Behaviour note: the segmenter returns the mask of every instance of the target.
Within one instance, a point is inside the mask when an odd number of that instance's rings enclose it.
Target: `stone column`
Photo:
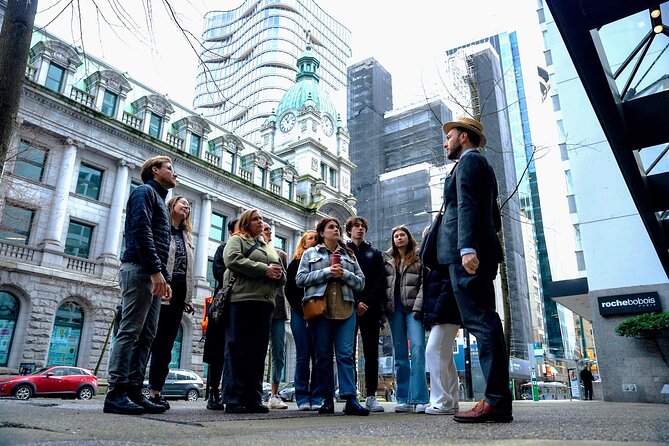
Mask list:
[[[115,276],[119,263],[119,242],[123,229],[122,224],[123,218],[123,214],[127,199],[129,172],[130,168],[135,166],[122,159],[117,162],[118,166],[111,206],[108,217],[102,254],[98,260],[103,266],[103,277],[107,273]]]
[[[202,196],[197,243],[195,250],[195,257],[194,274],[196,290],[194,298],[202,299],[211,294],[210,286],[207,281],[208,249],[209,238],[211,223],[212,203],[216,198],[204,193]]]
[[[68,203],[74,172],[75,162],[78,148],[83,147],[83,144],[68,138],[65,142],[59,173],[54,193],[48,221],[46,234],[40,246],[45,251],[42,260],[42,265],[55,265],[60,266],[62,262],[61,258],[64,248],[64,244],[61,240],[67,213]]]

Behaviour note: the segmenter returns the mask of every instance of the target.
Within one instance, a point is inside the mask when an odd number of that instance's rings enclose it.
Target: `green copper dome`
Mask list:
[[[299,71],[296,77],[296,83],[285,93],[276,110],[276,116],[278,117],[288,110],[300,110],[308,100],[311,99],[319,111],[330,115],[333,119],[337,119],[337,113],[333,103],[329,95],[319,84],[320,79],[316,71],[320,64],[312,50],[311,44],[308,44],[305,53],[298,59],[297,64]]]

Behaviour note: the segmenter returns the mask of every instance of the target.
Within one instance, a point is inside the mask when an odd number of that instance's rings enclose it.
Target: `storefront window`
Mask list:
[[[65,302],[57,309],[47,362],[47,365],[63,365],[76,366],[84,319],[83,311],[80,306],[73,302]]]

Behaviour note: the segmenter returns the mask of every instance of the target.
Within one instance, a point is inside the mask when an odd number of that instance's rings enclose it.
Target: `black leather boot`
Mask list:
[[[154,414],[158,414],[163,413],[167,410],[165,406],[158,404],[152,402],[141,393],[141,388],[133,386],[128,386],[127,391],[127,395],[130,400],[137,405],[143,408],[146,413]]]
[[[332,399],[325,399],[322,406],[319,408],[318,413],[321,414],[334,414],[334,403]]]
[[[132,415],[139,415],[145,413],[144,408],[132,402],[127,396],[125,392],[125,387],[119,384],[118,386],[110,387],[105,398],[103,409],[103,413],[110,413]]]
[[[348,396],[346,404],[344,408],[344,413],[347,415],[366,416],[370,413],[369,409],[365,408],[360,404],[355,396]]]
[[[150,401],[155,404],[165,406],[166,410],[170,410],[170,406],[169,402],[165,399],[161,393],[159,393],[152,397],[149,397],[149,401]]]
[[[224,410],[225,408],[224,404],[221,401],[220,396],[220,392],[218,388],[209,388],[209,394],[206,408],[209,410]]]

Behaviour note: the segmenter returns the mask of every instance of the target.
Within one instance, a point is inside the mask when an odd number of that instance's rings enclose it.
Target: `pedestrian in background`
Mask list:
[[[226,269],[224,276],[224,284],[228,284],[234,275],[234,280],[229,305],[229,311],[225,318],[225,334],[226,340],[224,366],[223,395],[226,413],[265,413],[270,410],[262,403],[262,388],[264,365],[270,333],[271,320],[277,288],[285,284],[286,276],[277,253],[261,236],[263,225],[262,216],[255,210],[248,210],[240,215],[235,233],[226,244],[223,255]]]
[[[167,206],[170,216],[170,224],[171,236],[167,264],[167,270],[171,277],[172,298],[168,301],[163,301],[161,305],[157,331],[151,347],[151,364],[149,374],[149,385],[150,399],[153,403],[163,405],[168,411],[171,407],[161,394],[167,376],[169,372],[169,365],[172,360],[172,351],[181,321],[183,313],[193,314],[194,310],[191,304],[194,284],[193,268],[194,264],[194,247],[192,237],[192,224],[190,220],[190,204],[185,197],[178,195],[168,201]]]
[[[144,161],[140,174],[143,183],[131,193],[126,206],[125,234],[126,248],[121,257],[121,265],[119,273],[119,283],[123,300],[123,309],[118,331],[110,356],[108,371],[108,389],[103,408],[103,412],[122,414],[161,413],[167,409],[150,401],[141,394],[150,349],[157,330],[161,301],[170,299],[172,294],[167,271],[167,262],[170,243],[170,218],[165,202],[168,190],[176,186],[177,175],[174,171],[170,157],[157,156]]]
[[[392,228],[391,239],[391,246],[384,254],[386,281],[386,313],[391,332],[395,359],[397,387],[395,412],[404,413],[414,412],[423,414],[429,402],[429,398],[425,373],[425,332],[422,325],[421,291],[422,281],[422,265],[417,252],[418,245],[406,225]],[[409,343],[411,350],[411,360],[409,356]]]
[[[353,254],[340,239],[341,227],[335,218],[325,217],[317,224],[317,244],[305,252],[301,259],[296,278],[297,285],[305,288],[304,301],[314,298],[325,298],[327,307],[325,316],[310,320],[308,325],[313,337],[316,356],[317,379],[320,393],[324,399],[318,414],[333,414],[334,410],[333,349],[336,359],[340,396],[347,401],[343,412],[347,415],[368,415],[369,411],[358,403],[354,374],[353,344],[355,335],[354,298],[353,292],[364,290],[364,276]]]
[[[208,319],[204,345],[203,350],[203,361],[208,364],[207,373],[207,403],[206,408],[209,410],[224,410],[225,406],[221,400],[221,384],[224,362],[225,338],[224,320],[217,321],[213,319]],[[213,276],[216,281],[216,285],[212,296],[215,296],[223,287],[224,274],[226,269],[223,257],[223,252],[226,244],[225,242],[220,244],[216,251],[213,260],[212,271]],[[238,219],[234,218],[227,223],[228,239],[233,235]]]
[[[497,273],[498,264],[504,257],[497,233],[501,228],[501,218],[497,202],[498,194],[496,177],[492,167],[477,148],[485,146],[486,140],[481,123],[471,118],[460,118],[442,125],[447,141],[444,145],[448,159],[458,163],[445,179],[444,188],[444,215],[437,239],[437,258],[448,274],[462,319],[463,325],[477,340],[480,365],[486,382],[485,397],[472,410],[457,412],[454,416],[454,421],[471,423],[490,422],[509,422],[513,420],[511,393],[509,389],[509,362],[501,321],[495,309],[495,295],[493,281]]]
[[[285,366],[285,324],[287,320],[287,308],[284,287],[278,287],[275,297],[275,305],[272,317],[270,333],[271,376],[271,395],[267,405],[271,409],[286,409],[288,407],[278,395],[278,389]],[[270,244],[273,238],[271,226],[267,223],[263,223],[263,236],[267,244]],[[286,270],[288,261],[286,252],[276,248],[275,249],[279,256],[282,267]]]
[[[299,411],[318,410],[322,405],[322,398],[318,392],[315,362],[315,352],[311,334],[308,330],[307,323],[304,319],[302,302],[304,297],[304,288],[298,287],[296,283],[296,276],[299,265],[304,252],[315,245],[317,234],[315,230],[308,230],[301,236],[294,256],[287,268],[287,281],[285,287],[285,294],[291,308],[291,314],[290,323],[296,351],[295,360],[296,358],[294,379],[295,393],[295,400]]]
[[[583,368],[580,372],[580,378],[583,384],[584,390],[584,400],[593,400],[593,385],[594,377],[587,364],[584,364]]]
[[[382,253],[364,239],[369,227],[367,219],[360,217],[349,217],[346,222],[346,231],[351,240],[346,245],[354,254],[365,277],[365,288],[360,292],[354,292],[355,300],[356,324],[356,340],[358,329],[361,333],[365,366],[365,383],[366,395],[365,406],[372,412],[384,412],[384,408],[376,399],[376,392],[378,384],[379,354],[378,356],[380,329],[383,324],[382,317],[383,302],[385,298],[385,271]],[[356,356],[355,347],[358,342],[354,342],[354,359]]]

